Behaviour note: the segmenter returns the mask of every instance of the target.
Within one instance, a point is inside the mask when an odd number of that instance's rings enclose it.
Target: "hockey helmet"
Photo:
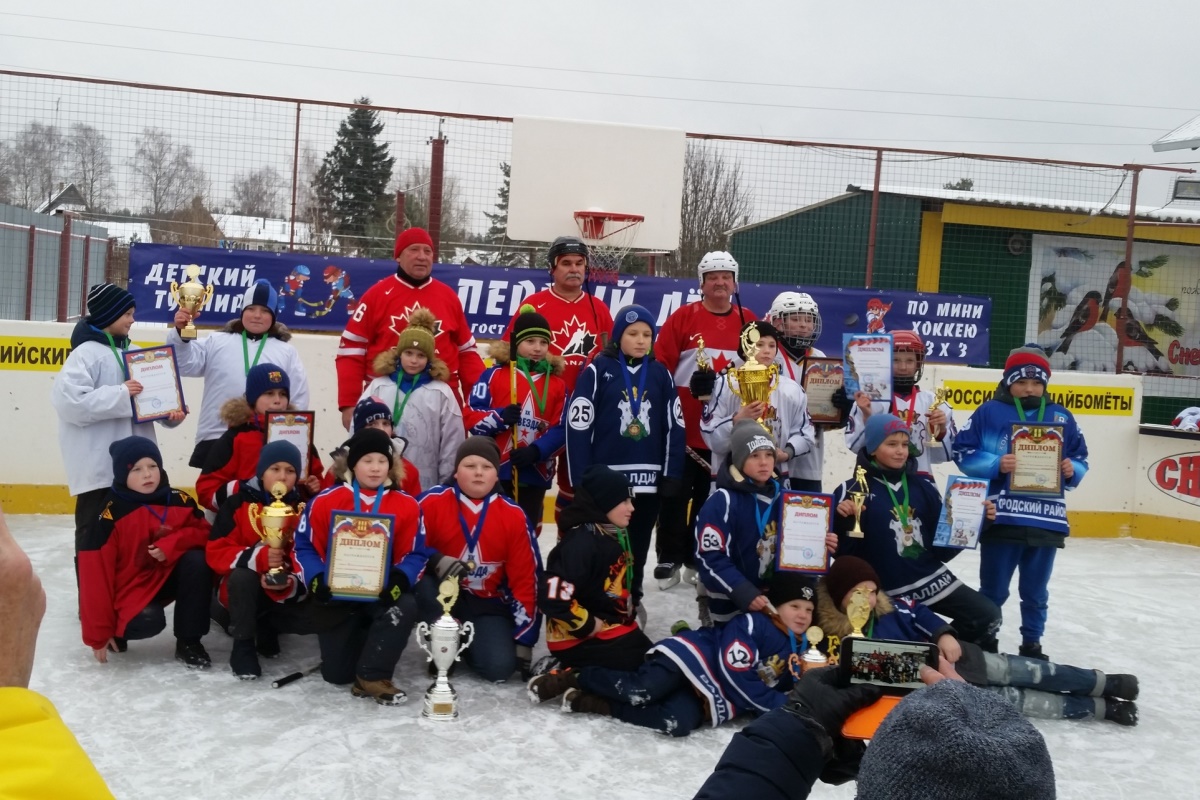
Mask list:
[[[736,284],[738,279],[739,265],[730,253],[723,251],[713,251],[705,254],[701,259],[697,268],[698,276],[702,285],[705,274],[712,272],[732,272]]]
[[[819,339],[822,329],[822,322],[818,305],[811,295],[801,292],[786,291],[776,296],[766,316],[779,331],[783,344],[798,356],[809,348]],[[810,315],[813,324],[812,331],[808,336],[788,336],[785,322],[788,315],[800,315]]]
[[[925,353],[925,347],[920,337],[915,331],[908,329],[903,329],[892,332],[893,344],[893,352],[910,352],[915,354],[917,358],[917,368],[911,383],[919,382],[922,376]],[[900,385],[907,382],[895,377],[894,382],[897,389],[911,388]]]
[[[557,237],[552,243],[548,251],[547,257],[548,267],[552,273],[554,269],[558,258],[564,255],[571,254],[581,255],[590,262],[588,246],[579,237],[566,235]]]

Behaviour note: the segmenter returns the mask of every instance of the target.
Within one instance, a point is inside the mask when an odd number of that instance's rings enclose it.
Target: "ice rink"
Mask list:
[[[463,716],[457,723],[435,723],[420,719],[420,699],[428,683],[423,654],[414,643],[405,650],[395,681],[410,694],[405,707],[381,707],[312,676],[279,690],[270,689],[270,679],[316,663],[316,638],[282,637],[283,656],[263,662],[265,679],[246,683],[235,680],[227,667],[231,641],[216,626],[204,641],[215,663],[209,672],[190,672],[174,660],[171,630],[98,664],[79,637],[72,566],[72,519],[64,516],[9,516],[10,527],[41,575],[49,600],[31,686],[52,699],[118,798],[563,798],[690,798],[711,770],[737,725],[699,731],[680,741],[604,718],[562,714],[555,705],[531,706],[518,679],[501,686],[485,684],[463,670],[455,678]],[[1191,604],[1200,582],[1200,549],[1145,541],[1078,539],[1060,554],[1052,584],[1051,615],[1044,647],[1055,661],[1141,677],[1141,726],[1127,729],[1105,722],[1038,721],[1054,760],[1060,798],[1200,798],[1200,651]],[[683,586],[662,593],[651,585],[647,592],[650,638],[665,637],[675,619],[695,619],[693,593]],[[968,551],[952,564],[957,574],[975,585],[978,556]],[[1012,621],[1001,634],[1003,650],[1017,650],[1016,598],[1005,609]],[[854,788],[817,785],[813,798],[853,798]],[[554,527],[548,525],[542,536],[544,552],[555,542]]]

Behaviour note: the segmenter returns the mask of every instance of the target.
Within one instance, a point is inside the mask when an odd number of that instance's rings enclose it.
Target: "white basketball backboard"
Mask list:
[[[517,117],[513,123],[507,236],[514,240],[548,242],[561,235],[579,235],[573,212],[596,209],[645,216],[634,249],[673,250],[679,247],[681,206],[686,142],[684,131],[663,128],[526,117]]]

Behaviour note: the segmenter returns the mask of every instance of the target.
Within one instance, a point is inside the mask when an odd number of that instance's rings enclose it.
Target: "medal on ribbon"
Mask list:
[[[638,386],[634,388],[630,375],[630,370],[624,354],[619,353],[626,390],[625,395],[628,401],[631,419],[622,432],[622,436],[637,441],[643,439],[647,434],[645,423],[640,419],[641,403],[644,397],[646,378],[649,370],[647,361],[643,361],[638,378]]]

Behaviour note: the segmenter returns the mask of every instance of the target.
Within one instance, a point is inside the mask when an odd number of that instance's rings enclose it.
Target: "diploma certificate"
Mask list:
[[[781,519],[777,543],[775,569],[779,571],[815,574],[825,574],[828,569],[828,557],[826,549],[826,536],[832,529],[833,499],[831,495],[785,491],[782,496],[781,509]]]
[[[160,347],[124,351],[123,358],[128,378],[139,382],[143,387],[142,392],[132,398],[134,423],[141,423],[167,418],[173,411],[187,411],[173,345],[165,345]]]
[[[391,566],[392,545],[395,516],[340,511],[333,514],[329,535],[326,579],[332,596],[337,599],[368,602],[377,600],[385,587]]]
[[[271,412],[266,415],[267,443],[280,440],[288,441],[296,446],[301,455],[301,468],[298,480],[304,481],[309,475],[309,457],[313,440],[315,411],[288,411],[286,412]]]
[[[952,474],[948,479],[941,512],[933,539],[933,545],[964,549],[976,549],[986,514],[985,503],[988,492],[989,480]]]
[[[892,396],[892,364],[893,344],[891,334],[843,334],[843,341],[845,390],[851,400],[858,391],[864,392],[871,399],[890,403]]]
[[[802,387],[806,392],[809,414],[814,424],[839,424],[841,420],[841,412],[833,403],[832,397],[836,390],[844,386],[844,368],[841,360],[829,358],[809,358],[804,363],[804,371],[801,377]]]
[[[1015,423],[1013,427],[1009,450],[1016,458],[1016,467],[1009,477],[1009,492],[1017,494],[1038,494],[1061,495],[1063,491],[1061,465],[1063,458],[1063,426],[1032,423]]]

